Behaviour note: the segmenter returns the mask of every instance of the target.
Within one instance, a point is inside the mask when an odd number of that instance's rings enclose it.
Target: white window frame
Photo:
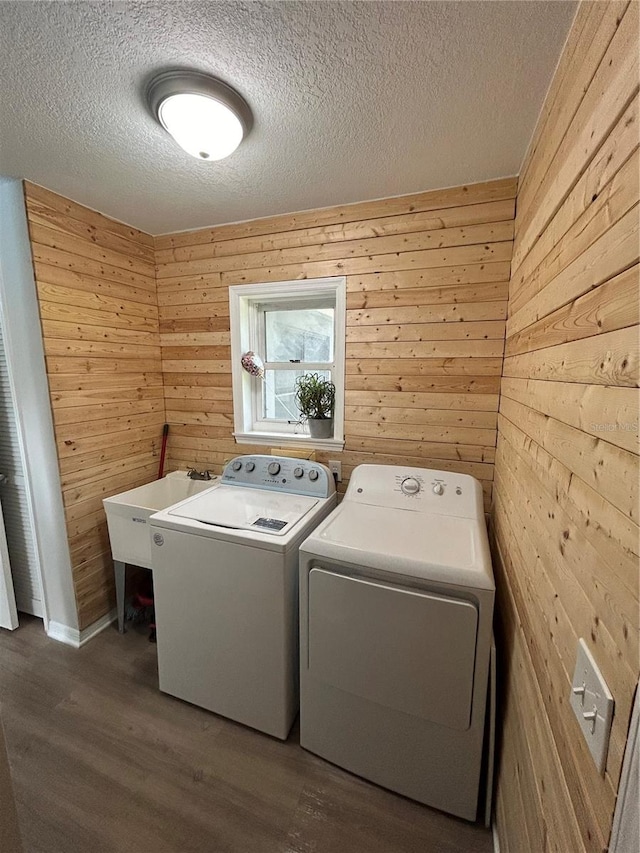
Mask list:
[[[237,443],[259,444],[295,447],[311,447],[317,449],[344,449],[344,408],[346,317],[346,277],[337,277],[231,286],[229,291],[232,379],[234,414],[234,437]],[[304,310],[305,304],[328,296],[335,302],[334,321],[334,359],[330,367],[336,390],[334,417],[334,436],[330,439],[317,439],[310,436],[307,427],[280,421],[261,422],[257,415],[261,408],[261,380],[251,376],[242,368],[240,360],[243,353],[252,350],[265,361],[264,343],[257,318],[266,305],[276,306],[279,301],[290,308],[295,301]],[[327,370],[327,364],[304,363],[307,369]]]

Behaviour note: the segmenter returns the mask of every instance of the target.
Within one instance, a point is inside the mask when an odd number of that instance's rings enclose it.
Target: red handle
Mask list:
[[[169,430],[169,424],[165,423],[163,428],[163,432],[160,458],[158,475],[158,479],[161,479],[163,477],[166,448]]]

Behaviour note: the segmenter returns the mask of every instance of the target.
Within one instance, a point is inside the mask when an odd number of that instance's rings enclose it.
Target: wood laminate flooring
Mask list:
[[[40,619],[21,616],[21,627],[13,633],[0,630],[0,701],[26,853],[273,853],[491,853],[492,844],[490,832],[400,797],[336,768],[299,748],[296,727],[286,744],[160,693],[157,687],[156,647],[148,642],[145,629],[130,628],[124,636],[109,628],[78,651],[46,638]]]

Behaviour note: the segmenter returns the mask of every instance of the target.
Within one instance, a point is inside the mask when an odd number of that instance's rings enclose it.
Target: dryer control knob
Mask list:
[[[401,484],[401,489],[404,494],[410,495],[414,495],[419,493],[420,489],[420,483],[415,478],[409,477],[404,480]]]
[[[242,462],[238,461],[234,461],[232,464],[232,470],[237,472],[237,471],[241,470],[242,466]]]
[[[434,494],[438,495],[442,495],[444,492],[444,487],[442,483],[437,483],[433,486],[433,490]]]
[[[294,468],[294,477],[298,479],[302,478],[304,475],[304,471],[302,467],[298,467]]]
[[[319,474],[318,470],[312,468],[309,472],[309,480],[314,481],[318,480]]]
[[[273,476],[277,475],[280,471],[281,465],[277,462],[271,462],[268,466],[268,473]]]
[[[255,463],[249,460],[246,464],[245,468],[247,472],[251,472],[254,471],[255,467]]]

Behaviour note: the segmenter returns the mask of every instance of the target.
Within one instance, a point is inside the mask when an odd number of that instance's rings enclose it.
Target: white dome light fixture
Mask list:
[[[152,79],[147,89],[147,100],[153,115],[181,147],[192,156],[205,161],[215,161],[223,159],[233,153],[252,128],[253,118],[248,104],[238,93],[222,81],[200,72],[175,70],[164,72]]]

